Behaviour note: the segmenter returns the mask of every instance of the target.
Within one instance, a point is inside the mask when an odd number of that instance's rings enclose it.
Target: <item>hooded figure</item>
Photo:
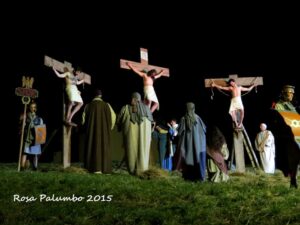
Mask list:
[[[122,131],[123,139],[123,144],[125,149],[125,153],[128,170],[130,174],[136,174],[148,170],[149,162],[149,158],[151,139],[151,122],[153,121],[152,114],[148,106],[143,103],[141,99],[141,95],[136,92],[132,94],[131,104],[123,106],[117,118],[117,123],[119,131]]]
[[[185,116],[181,120],[180,125],[178,133],[179,137],[178,146],[179,151],[177,151],[179,155],[179,159],[177,163],[177,169],[182,167],[183,177],[189,180],[198,180],[203,181],[205,180],[206,162],[206,127],[201,119],[195,112],[195,107],[194,103],[189,102],[186,106],[187,108]]]

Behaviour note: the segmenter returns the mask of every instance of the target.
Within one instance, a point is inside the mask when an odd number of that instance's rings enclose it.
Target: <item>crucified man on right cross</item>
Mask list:
[[[229,79],[227,83],[230,86],[225,87],[218,85],[213,82],[212,82],[211,86],[213,87],[217,87],[219,89],[232,92],[231,93],[231,97],[232,95],[231,102],[229,112],[229,113],[231,116],[236,128],[241,128],[242,126],[244,115],[244,107],[241,98],[241,92],[244,91],[250,91],[257,85],[253,84],[251,86],[247,88],[242,86],[238,86],[235,81],[234,79]],[[239,122],[237,121],[238,115],[238,111],[240,114],[240,118]]]

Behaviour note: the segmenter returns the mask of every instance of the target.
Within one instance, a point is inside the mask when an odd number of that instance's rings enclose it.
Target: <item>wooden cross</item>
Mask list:
[[[70,167],[71,163],[71,127],[69,126],[65,126],[64,124],[63,129],[63,167],[65,168]],[[44,64],[47,66],[52,67],[55,69],[60,72],[65,72],[63,68],[67,68],[69,71],[73,71],[73,69],[72,64],[66,61],[63,63],[56,60],[48,56],[44,56]],[[91,76],[83,72],[80,72],[77,76],[80,80],[84,79],[84,83],[91,84]],[[65,116],[65,105],[64,103],[63,112],[63,116]]]
[[[205,87],[207,88],[212,87],[212,84],[213,82],[218,85],[223,86],[228,86],[226,81],[230,79],[234,79],[237,85],[246,86],[250,86],[254,84],[257,86],[258,85],[263,85],[263,77],[238,77],[238,75],[237,74],[233,74],[226,78],[215,78],[205,79]]]
[[[44,60],[44,65],[51,67],[52,67],[58,71],[60,72],[64,72],[64,68],[67,68],[70,72],[74,70],[74,67],[73,69],[72,64],[66,61],[63,63],[54,59],[50,57],[45,55]],[[88,74],[81,71],[80,72],[77,76],[80,80],[84,79],[84,83],[91,84],[91,76]]]
[[[140,63],[123,59],[120,60],[120,67],[124,69],[130,69],[127,64],[128,63],[129,63],[139,70],[142,71],[146,70],[147,71],[154,69],[158,72],[162,70],[163,70],[162,76],[170,77],[169,69],[167,68],[160,67],[151,65],[148,64],[148,50],[144,48],[140,48],[140,53],[141,61]]]
[[[236,159],[236,170],[239,172],[245,172],[244,145],[246,149],[249,157],[251,161],[253,168],[260,168],[258,162],[247,133],[244,127],[241,131],[233,133],[233,144],[234,154],[232,151],[232,156],[231,163],[232,163],[234,155],[235,155]],[[234,79],[237,85],[245,86],[258,85],[263,85],[263,78],[261,77],[240,77],[239,78],[237,74],[233,74],[226,78],[215,78],[205,79],[205,87],[207,88],[211,88],[213,83],[223,87],[228,86],[226,82],[230,79]],[[241,133],[242,135],[239,134]]]

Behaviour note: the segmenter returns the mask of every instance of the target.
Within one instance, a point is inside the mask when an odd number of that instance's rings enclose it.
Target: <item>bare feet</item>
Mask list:
[[[73,123],[74,122],[69,122],[69,125],[75,127],[77,127],[77,124]]]
[[[65,121],[63,121],[65,125],[70,126],[77,127],[77,124],[73,123],[74,122],[63,120]]]

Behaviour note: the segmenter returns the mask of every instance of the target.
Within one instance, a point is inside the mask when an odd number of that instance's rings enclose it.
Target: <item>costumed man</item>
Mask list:
[[[295,91],[295,87],[290,85],[284,85],[282,89],[279,101],[277,101],[274,105],[274,109],[278,111],[284,111],[297,112],[296,108],[293,103],[292,103]]]
[[[158,148],[160,164],[160,167],[163,169],[171,171],[172,169],[172,157],[171,157],[167,147],[168,147],[168,129],[164,124],[159,122],[158,124],[156,123],[155,129],[153,132],[153,138],[157,140],[158,142]]]
[[[86,105],[82,117],[82,123],[85,129],[85,167],[89,172],[100,173],[112,173],[111,147],[111,136],[112,130],[115,124],[116,119],[116,115],[110,104],[102,100],[102,94],[101,90],[95,90],[95,96],[91,102]]]
[[[80,80],[79,81],[78,76],[80,72],[79,70],[74,71],[75,75],[66,68],[64,68],[65,73],[60,74],[53,66],[53,70],[58,77],[61,78],[65,78],[66,84],[66,91],[68,98],[69,102],[68,104],[66,117],[64,122],[68,125],[74,126],[78,126],[76,124],[72,122],[72,119],[74,115],[78,112],[83,105],[83,101],[81,97],[80,92],[77,87],[77,85],[84,83],[84,79]]]
[[[170,156],[172,156],[173,157],[176,151],[177,144],[178,140],[178,130],[179,124],[177,124],[177,121],[174,117],[173,120],[172,118],[168,124],[167,124],[169,128],[168,132],[169,136],[169,142]]]
[[[117,123],[119,131],[122,131],[123,139],[123,144],[125,149],[125,153],[128,170],[130,174],[138,174],[141,172],[148,170],[151,139],[151,122],[153,122],[152,114],[148,106],[143,103],[141,99],[141,95],[136,92],[132,94],[131,105],[128,104],[122,107],[117,119]]]
[[[227,91],[230,91],[232,96],[231,101],[229,112],[229,113],[231,116],[235,126],[235,128],[241,128],[242,126],[243,121],[244,117],[244,108],[241,97],[241,92],[244,91],[251,91],[255,86],[255,84],[254,84],[248,88],[242,86],[238,86],[235,81],[234,79],[228,79],[230,80],[226,83],[230,86],[226,87],[223,87],[216,84],[213,81],[212,86],[212,87],[216,87],[219,89]],[[240,116],[238,121],[238,112]]]
[[[152,113],[157,109],[158,111],[159,107],[159,102],[153,86],[155,80],[161,77],[163,72],[163,70],[162,70],[159,72],[158,72],[154,69],[148,71],[147,73],[139,71],[138,69],[134,68],[132,64],[128,63],[127,62],[127,66],[137,74],[143,78],[144,92],[144,99],[145,103],[149,106]]]
[[[183,177],[185,179],[195,181],[205,181],[206,177],[206,127],[202,120],[195,112],[195,107],[194,103],[190,102],[186,104],[186,113],[184,117],[182,117],[179,128],[178,133],[179,138],[178,143],[178,149],[175,156],[177,160],[176,165],[176,169],[182,169]]]
[[[260,126],[260,130],[261,130],[257,135],[255,141],[255,146],[257,150],[258,151],[259,151],[261,161],[264,172],[267,173],[274,174],[275,172],[275,142],[274,137],[271,131],[267,130],[267,126],[265,123],[261,123]]]
[[[207,163],[208,179],[213,182],[225,182],[229,180],[229,178],[227,166],[225,160],[229,159],[229,151],[226,143],[225,138],[221,131],[216,127],[212,127],[207,129]]]
[[[32,163],[33,170],[37,170],[38,166],[38,158],[41,153],[41,144],[36,144],[35,141],[35,135],[36,137],[35,128],[36,126],[43,125],[43,119],[36,114],[37,109],[37,105],[34,101],[29,104],[29,111],[26,116],[25,126],[24,133],[24,146],[22,158],[21,163],[21,169],[24,170],[26,166],[27,156],[33,156]],[[21,123],[24,119],[24,115],[22,115],[20,119]]]
[[[299,113],[297,111],[298,108],[294,105],[293,101],[294,99],[295,87],[290,85],[284,85],[281,92],[280,99],[273,106],[272,114],[270,116],[270,127],[275,138],[276,152],[276,167],[281,170],[285,176],[290,176],[290,183],[291,187],[297,188],[297,180],[298,166],[300,162],[300,137],[296,135],[299,131],[297,125],[300,121],[299,117]]]

